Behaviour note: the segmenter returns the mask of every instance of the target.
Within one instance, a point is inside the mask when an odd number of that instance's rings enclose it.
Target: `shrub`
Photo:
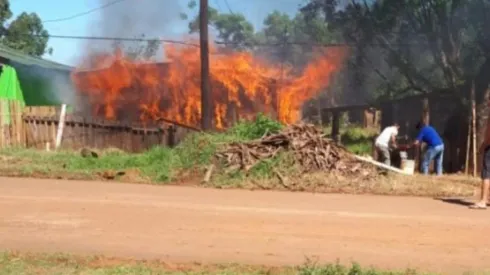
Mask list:
[[[341,136],[341,140],[348,150],[356,154],[370,154],[372,150],[372,140],[377,136],[377,131],[373,129],[368,129],[360,127],[350,127],[345,129]]]
[[[368,129],[360,127],[349,127],[342,133],[341,138],[342,142],[347,143],[345,144],[351,143],[369,141],[371,142],[374,137],[376,137],[377,133],[376,131],[372,129]]]
[[[261,137],[267,133],[275,133],[281,130],[283,126],[281,123],[261,113],[259,113],[256,118],[252,121],[241,121],[230,129],[230,134],[231,133],[244,140],[249,140],[256,139]]]

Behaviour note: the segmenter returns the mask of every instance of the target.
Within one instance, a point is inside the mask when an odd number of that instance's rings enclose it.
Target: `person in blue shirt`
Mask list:
[[[429,165],[432,160],[435,160],[435,164],[436,170],[437,175],[442,175],[443,156],[444,150],[444,144],[442,139],[435,129],[428,125],[419,122],[416,127],[419,132],[413,145],[418,145],[423,142],[427,144],[427,149],[424,155],[422,163],[422,173],[428,175]]]

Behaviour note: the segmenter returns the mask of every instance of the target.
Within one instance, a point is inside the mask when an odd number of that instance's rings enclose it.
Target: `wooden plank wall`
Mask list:
[[[4,99],[0,99],[0,148],[15,147],[20,147],[24,146],[25,142],[25,134],[24,125],[22,121],[23,108],[18,101]]]
[[[100,149],[115,148],[134,153],[144,151],[156,146],[174,146],[193,130],[174,125],[166,128],[147,128],[137,125],[128,125],[100,120],[92,120],[80,117],[68,116],[66,117],[61,148],[75,150],[86,147]],[[59,121],[59,117],[24,116],[23,120],[26,127],[26,146],[42,149],[46,147],[46,143],[54,144]]]
[[[151,128],[140,125],[130,125],[100,120],[95,120],[69,114],[66,118],[61,148],[75,150],[86,147],[99,149],[116,148],[129,152],[141,152],[156,146],[175,146],[188,134],[196,130],[179,125],[169,125]],[[55,140],[59,123],[60,107],[29,107],[24,110],[13,102],[6,102],[0,105],[0,134],[0,148],[19,147],[46,149],[48,143],[50,148],[54,149]],[[12,123],[7,124],[8,110],[11,111]]]

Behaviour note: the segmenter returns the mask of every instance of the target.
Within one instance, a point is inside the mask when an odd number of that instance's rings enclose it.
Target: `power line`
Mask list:
[[[185,41],[168,39],[162,39],[154,38],[156,39],[146,38],[110,37],[106,36],[84,36],[62,35],[48,35],[49,38],[62,39],[87,40],[114,41],[141,42],[147,42],[156,41],[164,43],[186,45],[188,46],[199,47],[199,44],[190,43]],[[281,47],[289,45],[305,46],[320,47],[355,47],[360,45],[353,43],[322,43],[299,41],[289,41],[285,43],[284,42],[274,43],[252,43],[248,44],[249,46],[268,47]],[[395,46],[409,46],[426,45],[426,43],[395,43],[389,44]],[[227,46],[240,45],[244,43],[237,43],[218,41],[214,41],[214,44]],[[367,43],[363,46],[383,46],[383,44],[379,43]],[[19,34],[26,36],[41,36],[43,35],[29,34]]]
[[[290,46],[292,45],[301,46],[324,47],[356,47],[360,44],[352,43],[318,43],[314,42],[294,41],[286,41],[288,42],[268,43],[251,43],[247,45],[253,46],[276,47]],[[397,46],[407,46],[426,45],[426,43],[390,43],[390,45]],[[231,42],[215,41],[215,44],[228,46],[245,44],[247,43],[237,43]],[[366,43],[362,46],[384,46],[384,44],[380,43]]]
[[[221,5],[220,5],[218,0],[215,0],[213,1],[219,10],[222,10]]]
[[[231,8],[228,1],[227,0],[223,0],[230,13],[234,15],[234,13]]]
[[[94,12],[100,10],[104,9],[108,7],[124,1],[126,0],[115,0],[108,3],[93,9],[83,12],[67,17],[49,20],[44,21],[41,23],[47,23],[65,21],[70,20],[75,18],[83,16]]]
[[[48,35],[49,38],[64,39],[87,40],[96,40],[117,41],[140,42],[147,42],[156,41],[165,43],[178,44],[199,47],[199,44],[195,44],[183,41],[174,40],[166,39],[159,39],[137,38],[130,38],[118,37],[114,37],[86,36],[78,36],[58,35]],[[25,35],[29,35],[31,34],[27,34]]]

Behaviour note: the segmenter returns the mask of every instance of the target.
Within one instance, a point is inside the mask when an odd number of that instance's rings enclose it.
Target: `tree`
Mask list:
[[[264,26],[262,30],[256,34],[256,39],[259,49],[256,53],[272,61],[284,63],[296,63],[295,49],[294,45],[290,44],[296,35],[294,21],[286,14],[274,11],[264,19]]]
[[[255,31],[253,25],[247,20],[243,14],[237,13],[219,13],[214,7],[209,7],[208,14],[209,25],[218,32],[219,43],[235,50],[248,50],[252,49],[255,43]],[[199,31],[199,18],[198,14],[194,19],[189,22],[189,32],[194,33]],[[196,1],[191,1],[188,6],[192,9],[194,9],[196,5]],[[185,19],[187,16],[183,16]]]
[[[37,56],[41,56],[46,53],[52,54],[52,49],[47,47],[49,36],[48,32],[44,28],[41,20],[36,13],[30,13],[30,14],[23,12],[13,21],[8,26],[6,34],[2,39],[3,44],[13,49],[18,50],[30,55]]]
[[[467,1],[453,0],[407,0],[399,1],[395,0],[375,1],[352,1],[342,9],[337,8],[332,10],[332,6],[339,4],[334,0],[310,0],[310,3],[303,7],[303,11],[311,17],[321,13],[332,26],[343,34],[344,41],[365,48],[377,48],[388,65],[396,70],[405,78],[406,86],[415,90],[426,93],[441,88],[455,89],[467,80],[470,71],[476,70],[468,67],[468,59],[475,60],[475,44],[474,27],[468,20],[475,17],[474,10],[470,12],[471,8],[482,11],[484,0]],[[479,18],[474,20],[473,25],[482,22],[484,16],[475,16]],[[480,36],[487,32],[480,32]]]
[[[263,21],[264,26],[262,30],[256,34],[256,39],[260,44],[265,44],[264,49],[260,49],[259,53],[270,55],[267,57],[274,61],[286,63],[299,70],[306,65],[315,49],[317,44],[327,43],[331,43],[335,41],[335,36],[328,28],[325,23],[319,24],[315,21],[306,21],[304,15],[300,13],[291,18],[288,14],[277,11],[272,11]]]
[[[0,43],[30,55],[41,56],[46,53],[52,53],[52,49],[47,47],[47,43],[49,38],[49,34],[44,28],[41,20],[36,13],[28,13],[24,12],[7,25],[7,21],[11,19],[12,15],[9,0],[0,0]]]
[[[0,26],[1,32],[0,30],[0,35],[4,35],[4,34],[6,30],[4,26],[3,27],[4,23],[12,17],[12,13],[10,9],[10,5],[9,0],[0,0]]]
[[[404,96],[407,92],[416,93],[430,93],[434,91],[447,91],[459,95],[461,105],[467,107],[471,84],[475,83],[477,99],[490,98],[489,84],[490,80],[490,36],[487,30],[490,19],[490,2],[483,0],[393,0],[349,1],[347,5],[341,7],[337,0],[309,0],[301,11],[310,18],[324,17],[326,23],[342,33],[344,41],[354,45],[356,54],[364,58],[352,63],[358,65],[370,59],[366,51],[377,51],[376,59],[383,60],[383,66],[392,70],[381,70],[376,66],[371,66],[371,70],[378,72],[379,80],[386,84],[381,96],[389,97]],[[478,124],[480,141],[488,112],[487,103],[482,103],[477,107],[480,114]]]

